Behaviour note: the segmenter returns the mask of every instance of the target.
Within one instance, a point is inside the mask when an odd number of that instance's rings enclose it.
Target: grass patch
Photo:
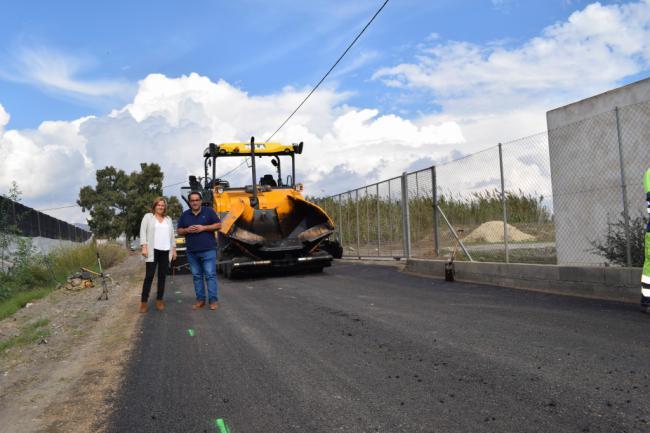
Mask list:
[[[531,248],[513,249],[509,251],[509,259],[510,263],[545,264],[557,264],[557,255],[555,247],[546,247],[542,248]],[[474,261],[483,262],[505,262],[505,251],[500,250],[496,251],[469,251]],[[468,260],[462,251],[459,251],[459,256],[456,260]]]
[[[104,270],[122,261],[129,254],[124,247],[113,243],[98,245],[94,243],[89,243],[70,247],[63,247],[56,249],[46,256],[40,255],[33,255],[23,261],[20,266],[13,268],[10,272],[0,273],[0,320],[10,316],[29,302],[43,297],[50,293],[59,283],[64,283],[72,272],[78,272],[81,267],[99,271],[97,264],[97,253],[99,253],[102,264]]]
[[[50,286],[46,288],[41,288],[30,290],[16,292],[14,295],[9,298],[0,302],[0,320],[12,315],[18,310],[24,307],[27,303],[45,296],[53,290]]]
[[[310,198],[325,210],[334,220],[341,237],[346,245],[355,245],[357,237],[357,220],[359,227],[358,235],[360,244],[375,243],[379,232],[383,242],[399,241],[403,238],[402,213],[402,205],[399,190],[393,191],[389,200],[386,189],[379,197],[371,189],[367,194],[362,188],[357,199],[356,194],[346,194],[324,198]],[[469,234],[469,228],[475,228],[488,221],[503,220],[503,207],[500,190],[488,189],[467,194],[442,193],[437,196],[437,202],[441,209],[454,227],[463,227],[467,229],[465,234]],[[539,241],[554,239],[553,217],[547,199],[541,194],[520,191],[506,191],[505,198],[508,210],[508,223],[531,230]],[[433,215],[433,200],[430,191],[410,196],[408,203],[412,239],[427,239],[432,236],[434,220]],[[440,232],[448,231],[440,216]]]
[[[0,341],[0,355],[4,355],[6,351],[13,347],[23,346],[40,341],[40,339],[48,336],[50,332],[46,329],[44,329],[49,323],[49,319],[42,319],[23,327],[19,335]]]
[[[122,261],[129,254],[123,246],[111,243],[98,245],[94,243],[90,243],[73,247],[64,247],[56,249],[48,255],[49,262],[57,282],[64,282],[70,273],[78,271],[81,266],[98,272],[99,270],[97,263],[97,253],[99,253],[102,264],[104,270]]]

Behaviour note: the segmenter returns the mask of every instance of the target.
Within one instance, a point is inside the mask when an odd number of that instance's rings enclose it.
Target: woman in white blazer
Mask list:
[[[169,269],[169,263],[176,259],[176,250],[174,230],[171,218],[166,215],[167,203],[164,197],[158,197],[154,201],[150,212],[143,217],[140,229],[140,239],[142,254],[146,260],[146,273],[142,289],[140,308],[140,313],[145,313],[148,308],[148,299],[156,267],[158,270],[156,309],[159,311],[163,310],[165,305],[163,300],[166,275]]]

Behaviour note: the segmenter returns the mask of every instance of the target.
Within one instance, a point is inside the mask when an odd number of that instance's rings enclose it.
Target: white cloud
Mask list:
[[[380,69],[373,76],[388,86],[417,91],[428,90],[434,102],[441,105],[443,113],[458,121],[467,135],[473,135],[467,130],[484,122],[491,123],[497,116],[502,125],[498,128],[482,128],[482,135],[493,142],[517,137],[510,131],[504,131],[504,125],[516,125],[515,120],[526,118],[529,125],[537,125],[537,130],[528,130],[526,134],[539,131],[545,127],[544,114],[547,110],[618,86],[621,80],[650,69],[650,0],[635,3],[606,5],[594,3],[570,15],[566,22],[557,23],[542,30],[540,35],[516,46],[511,46],[507,43],[487,43],[482,45],[460,41],[429,44],[419,52],[414,61]],[[493,2],[497,7],[503,2]]]
[[[132,102],[106,116],[82,118],[72,122],[43,122],[36,130],[0,130],[0,151],[6,157],[0,164],[0,189],[6,190],[13,179],[19,182],[27,203],[40,208],[74,202],[81,186],[94,183],[94,170],[110,165],[129,171],[139,169],[139,162],[157,162],[166,174],[165,184],[178,182],[190,174],[202,174],[202,152],[209,142],[246,141],[252,136],[263,142],[305,96],[307,91],[288,87],[276,94],[252,96],[222,80],[216,83],[197,74],[175,78],[153,73],[140,82]],[[298,180],[305,182],[308,193],[338,192],[341,185],[340,173],[347,173],[348,187],[397,175],[415,161],[425,158],[445,158],[464,138],[457,124],[446,119],[414,122],[392,114],[384,115],[373,109],[357,109],[344,104],[349,95],[328,88],[315,93],[301,111],[274,137],[274,141],[287,142],[305,141],[304,154],[297,159]],[[248,170],[241,170],[230,178],[233,184],[250,183]],[[240,162],[230,158],[219,164],[218,173],[227,171]],[[0,121],[9,117],[1,110]],[[270,172],[270,165],[257,173]],[[165,193],[178,193],[174,187]]]
[[[5,193],[13,180],[18,183],[26,198],[41,198],[59,194],[70,197],[69,188],[76,188],[79,183],[87,179],[88,169],[92,166],[85,156],[85,138],[79,134],[80,125],[87,119],[80,119],[72,122],[43,122],[38,129],[22,131],[0,129],[0,153],[3,157],[0,167],[0,187]],[[0,119],[2,114],[5,110],[0,110]]]
[[[0,103],[0,131],[1,133],[5,125],[7,125],[10,119],[10,116],[6,111],[2,105]]]
[[[606,5],[595,3],[571,14],[565,22],[556,23],[541,30],[539,36],[520,43],[509,40],[489,41],[483,44],[460,41],[444,41],[438,37],[427,37],[413,61],[379,69],[372,78],[401,91],[404,97],[424,93],[440,108],[437,113],[423,116],[419,121],[434,124],[450,121],[462,131],[465,141],[460,148],[465,155],[487,148],[491,148],[457,162],[439,165],[437,171],[442,189],[458,194],[499,187],[498,144],[546,130],[545,114],[548,110],[619,86],[623,79],[650,69],[650,0],[635,3]],[[550,196],[551,188],[546,134],[541,134],[504,145],[505,188]],[[493,0],[493,7],[506,11],[515,2]]]
[[[117,97],[122,98],[131,93],[133,89],[130,83],[122,80],[106,79],[84,79],[80,77],[83,73],[92,68],[94,62],[89,58],[73,56],[44,46],[38,47],[22,47],[13,54],[5,57],[0,72],[0,76],[7,80],[31,84],[52,91],[83,99],[106,97]]]

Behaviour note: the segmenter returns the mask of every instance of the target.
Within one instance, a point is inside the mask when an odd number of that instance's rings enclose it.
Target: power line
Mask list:
[[[301,102],[273,133],[264,141],[269,142],[286,124],[305,103],[331,73],[366,30],[384,8],[390,0],[385,0],[381,6],[345,50],[336,61]],[[234,172],[244,165],[250,158],[245,158],[243,162],[236,167],[220,177],[224,177]]]
[[[36,210],[42,212],[47,211],[63,209],[67,208],[80,207],[78,204],[74,204],[72,205],[68,205],[59,207],[44,209],[38,209]]]
[[[185,183],[185,180],[175,183],[167,185],[162,186],[162,190],[163,189],[174,186]]]
[[[349,45],[346,49],[321,79],[309,93],[302,101],[298,106],[266,141],[269,142],[273,137],[293,116],[329,75],[333,70],[339,63],[356,42],[375,19],[384,8],[387,4],[389,0],[385,0],[381,6],[375,13],[369,21]]]
[[[236,171],[245,164],[249,161],[249,157],[245,158],[243,162],[223,175],[220,176],[220,178],[224,178],[230,174]]]
[[[56,210],[70,208],[77,207],[81,207],[80,205],[76,204],[72,204],[70,205],[66,205],[58,207],[43,209],[35,209],[38,211],[42,212]],[[169,187],[175,186],[186,182],[182,181],[180,182],[164,186],[162,186],[163,189]]]

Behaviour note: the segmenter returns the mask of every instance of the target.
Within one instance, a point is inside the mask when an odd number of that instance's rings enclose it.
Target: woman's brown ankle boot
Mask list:
[[[164,301],[162,300],[156,300],[156,308],[158,311],[162,311],[165,307]]]
[[[139,312],[142,313],[146,313],[148,309],[148,303],[146,302],[142,302],[140,303]]]

